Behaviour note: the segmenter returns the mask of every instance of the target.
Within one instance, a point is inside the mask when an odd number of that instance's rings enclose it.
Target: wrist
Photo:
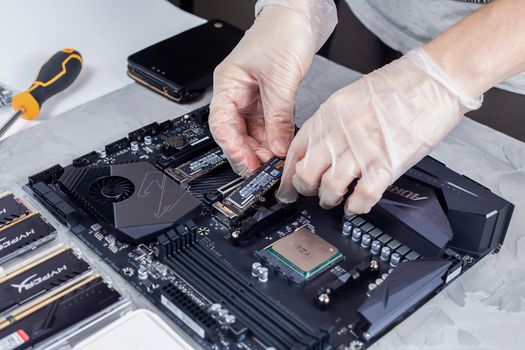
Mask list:
[[[473,59],[465,59],[450,51],[439,47],[441,45],[435,45],[430,43],[424,47],[425,51],[428,55],[436,64],[441,69],[450,77],[453,77],[457,85],[471,98],[475,98],[481,95],[491,87],[487,77],[492,74],[489,67],[484,67],[479,64],[475,64]]]
[[[476,95],[476,90],[473,89],[474,85],[472,84],[464,84],[462,77],[458,80],[456,76],[447,71],[438,61],[428,53],[427,47],[422,47],[410,51],[406,56],[419,68],[447,89],[452,95],[456,97],[459,102],[466,110],[475,110],[482,106],[481,105],[483,99],[480,93]]]

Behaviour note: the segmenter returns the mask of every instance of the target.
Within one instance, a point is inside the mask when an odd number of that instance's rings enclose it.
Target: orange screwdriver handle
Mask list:
[[[13,109],[22,113],[22,117],[29,120],[34,119],[39,115],[43,103],[53,96],[70,86],[78,76],[82,68],[83,59],[80,53],[73,49],[65,49],[58,52],[54,55],[43,65],[38,74],[36,80],[27,91],[19,93],[13,97],[12,102]]]

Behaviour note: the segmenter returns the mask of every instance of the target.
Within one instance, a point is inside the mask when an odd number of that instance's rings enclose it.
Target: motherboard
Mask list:
[[[207,124],[209,109],[204,107],[179,117],[145,126],[106,146],[76,159],[68,166],[55,165],[29,178],[28,186],[39,200],[80,239],[161,311],[206,349],[365,349],[457,278],[486,255],[497,251],[503,242],[514,206],[472,180],[456,173],[433,158],[426,157],[388,188],[379,203],[366,215],[345,215],[341,206],[330,210],[320,209],[317,198],[301,198],[293,204],[279,203],[274,196],[286,161],[275,157],[249,177],[243,179],[233,172],[224,155],[211,136]]]

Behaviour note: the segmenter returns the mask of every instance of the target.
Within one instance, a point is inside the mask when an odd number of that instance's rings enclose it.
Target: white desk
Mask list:
[[[47,102],[38,121],[29,122],[22,119],[17,122],[6,136],[39,123],[86,102],[120,88],[132,81],[126,76],[126,57],[132,53],[163,39],[205,22],[205,20],[185,12],[165,0],[48,0],[0,0],[0,26],[2,33],[0,40],[0,82],[7,84],[17,90],[22,90],[29,87],[41,65],[55,52],[67,47],[74,47],[84,56],[84,68],[77,81],[71,87]],[[12,113],[6,109],[0,111],[0,125]]]

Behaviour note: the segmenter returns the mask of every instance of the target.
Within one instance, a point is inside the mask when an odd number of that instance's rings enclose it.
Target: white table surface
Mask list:
[[[372,349],[377,350],[407,349],[442,350],[479,350],[522,349],[525,342],[525,228],[525,144],[468,119],[464,119],[437,148],[432,155],[453,169],[483,184],[516,205],[515,211],[504,246],[499,254],[489,256],[457,280],[442,293],[429,302],[379,341]],[[134,83],[99,98],[18,135],[0,142],[0,174],[9,175],[21,182],[26,181],[27,176],[57,163],[67,165],[75,158],[96,149],[125,135],[130,131],[154,121],[161,121],[181,115],[209,101],[209,92],[200,100],[188,105],[178,105]],[[316,56],[313,66],[298,93],[296,114],[298,125],[307,118],[330,93],[358,78],[359,74]]]
[[[165,0],[0,0],[0,82],[8,85],[18,91],[28,88],[42,64],[55,52],[67,47],[73,47],[83,55],[84,61],[83,71],[76,82],[68,89],[46,102],[38,120],[31,122],[21,119],[14,125],[6,136],[39,123],[86,102],[122,87],[131,81],[126,74],[126,59],[130,54],[154,43],[205,22],[205,20],[185,12]],[[0,110],[0,126],[12,113],[7,108]]]

